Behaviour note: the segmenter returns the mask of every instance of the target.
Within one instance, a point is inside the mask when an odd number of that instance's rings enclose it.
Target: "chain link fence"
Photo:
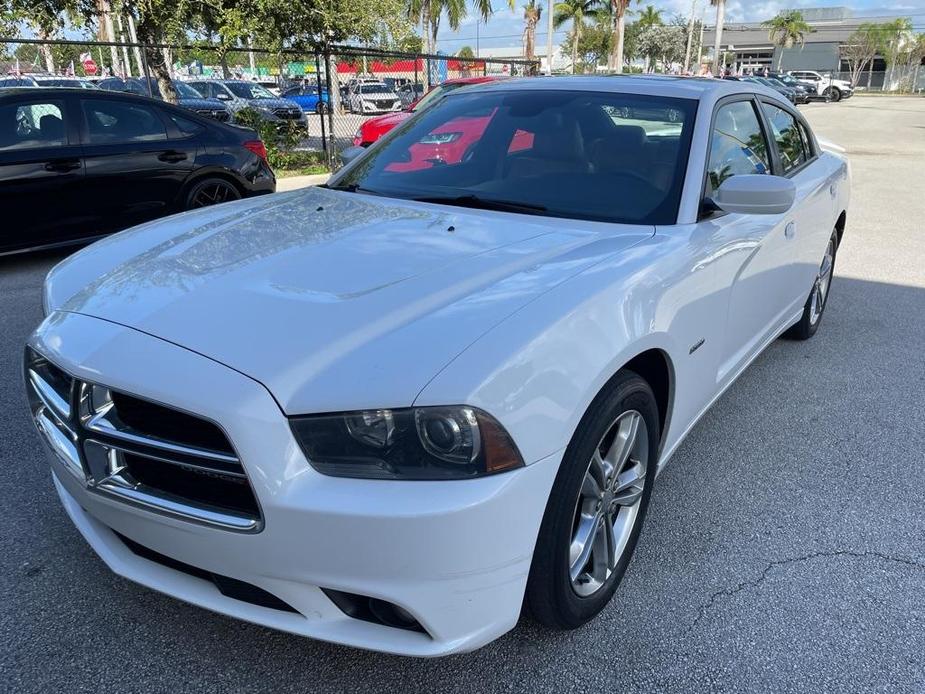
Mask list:
[[[219,120],[255,127],[275,153],[276,166],[303,168],[316,164],[333,171],[340,165],[340,153],[347,147],[371,143],[361,132],[368,121],[393,113],[395,123],[441,85],[458,79],[537,75],[539,63],[523,60],[464,59],[453,56],[394,52],[354,47],[334,46],[307,51],[292,50],[272,51],[256,46],[228,48],[212,44],[167,45],[149,46],[133,42],[63,41],[42,42],[32,39],[0,38],[0,86],[57,86],[68,85],[124,91],[162,99],[151,57],[153,53],[166,66],[180,105]],[[386,127],[375,123],[367,127],[368,133],[381,135]]]

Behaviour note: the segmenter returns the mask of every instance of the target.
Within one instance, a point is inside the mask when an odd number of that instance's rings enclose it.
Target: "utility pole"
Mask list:
[[[700,22],[700,30],[698,46],[698,53],[697,58],[698,70],[702,60],[703,44],[703,39],[705,23],[704,19],[706,18],[702,14]]]
[[[553,0],[548,0],[547,11],[547,56],[546,75],[552,75],[553,44],[553,8],[554,4]]]
[[[697,0],[692,0],[690,17],[689,21],[688,32],[685,56],[684,66],[683,70],[685,73],[689,71],[694,27],[694,22]]]
[[[476,48],[475,55],[477,58],[480,57],[480,49],[479,45],[480,33],[480,18],[477,18],[476,25]]]

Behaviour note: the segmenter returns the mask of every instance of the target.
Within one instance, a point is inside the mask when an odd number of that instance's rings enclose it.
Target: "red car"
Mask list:
[[[403,111],[387,114],[367,120],[360,126],[353,139],[354,146],[367,147],[415,113],[426,108],[448,92],[463,86],[495,81],[502,78],[495,76],[481,76],[448,80],[429,91]]]

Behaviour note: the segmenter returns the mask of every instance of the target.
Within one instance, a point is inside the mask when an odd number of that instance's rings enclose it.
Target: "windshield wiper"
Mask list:
[[[333,185],[323,184],[318,187],[345,192],[357,192],[380,196],[384,195],[384,193],[363,187],[356,183],[349,183],[351,184],[339,185]]]
[[[411,198],[415,201],[450,205],[478,209],[514,212],[529,214],[541,214],[546,212],[547,208],[541,205],[522,202],[480,197],[472,194],[457,196],[428,196]]]

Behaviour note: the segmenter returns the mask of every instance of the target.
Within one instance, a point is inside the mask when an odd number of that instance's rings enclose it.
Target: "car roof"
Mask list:
[[[700,100],[715,100],[728,95],[747,93],[756,93],[780,99],[779,93],[760,83],[707,78],[660,75],[609,75],[605,76],[574,76],[532,77],[501,79],[466,87],[465,92],[476,91],[558,90],[608,92],[659,96]]]

